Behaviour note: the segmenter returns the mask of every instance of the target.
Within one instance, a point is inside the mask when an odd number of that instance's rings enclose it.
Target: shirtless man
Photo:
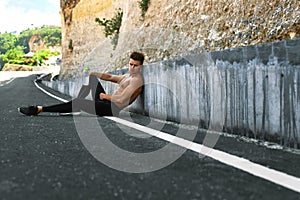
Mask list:
[[[22,114],[30,116],[31,115],[37,115],[42,112],[57,112],[62,114],[66,113],[70,113],[83,111],[91,114],[95,114],[99,116],[117,116],[121,110],[131,104],[139,95],[142,91],[143,79],[141,74],[141,70],[144,60],[144,55],[138,52],[134,52],[130,55],[129,68],[129,74],[121,75],[122,76],[104,73],[96,72],[90,72],[89,81],[89,85],[82,86],[78,94],[78,97],[69,102],[50,106],[38,106],[20,107],[19,110]],[[98,78],[107,81],[113,82],[118,84],[116,91],[111,95],[107,94],[98,80]],[[88,100],[84,98],[90,93],[91,90],[93,99],[94,100]]]

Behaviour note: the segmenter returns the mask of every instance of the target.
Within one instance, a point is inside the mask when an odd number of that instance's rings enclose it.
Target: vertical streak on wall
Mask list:
[[[256,113],[256,71],[254,67],[252,74],[253,82],[252,80],[253,86],[252,84],[253,90],[253,94],[252,92],[253,98],[253,130],[255,138],[256,138],[257,134],[257,128],[256,121],[257,123],[256,115],[257,111]]]
[[[245,120],[245,134],[248,138],[249,137],[249,133],[248,131],[250,127],[249,126],[249,117],[248,115],[249,111],[249,107],[248,90],[248,80],[247,65],[245,65],[243,69],[244,79],[245,83],[244,81],[245,94],[244,92],[245,105],[246,104],[244,108],[245,116],[244,114]]]
[[[283,110],[284,112],[283,104],[284,100],[283,99],[283,90],[284,84],[283,79],[284,81],[283,77],[283,73],[280,69],[279,73],[280,71],[280,133],[279,133],[284,139],[284,126],[283,119],[284,114]],[[282,142],[284,141],[283,139]]]
[[[292,127],[292,133],[291,138],[297,138],[296,133],[297,135],[297,128],[296,119],[296,115],[295,108],[296,110],[295,97],[296,97],[295,90],[295,85],[294,85],[296,78],[297,74],[295,73],[295,69],[293,68],[291,68],[291,74],[293,75],[292,79],[291,88],[291,109],[292,107],[291,113],[292,117],[291,115]],[[291,141],[294,143],[295,145],[295,141]]]
[[[262,112],[262,128],[261,130],[262,134],[260,139],[264,139],[265,138],[266,130],[265,131],[266,127],[266,115],[267,99],[267,81],[265,77],[266,77],[265,72],[265,70],[262,70],[262,84],[263,88],[262,86],[263,94],[262,98],[263,103],[262,108],[263,109]]]

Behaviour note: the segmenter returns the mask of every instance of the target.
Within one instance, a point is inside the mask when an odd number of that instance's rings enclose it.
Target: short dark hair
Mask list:
[[[144,54],[139,52],[133,52],[132,54],[131,52],[130,58],[134,60],[140,61],[141,64],[143,64],[144,60]]]

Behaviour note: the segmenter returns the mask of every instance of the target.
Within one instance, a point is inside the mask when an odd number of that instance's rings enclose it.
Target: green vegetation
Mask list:
[[[59,55],[59,52],[52,53],[48,50],[41,50],[34,54],[32,58],[24,59],[24,55],[30,51],[29,42],[32,36],[36,36],[44,41],[46,47],[53,46],[61,46],[61,28],[55,27],[44,26],[40,28],[30,29],[23,31],[18,35],[15,35],[11,33],[0,33],[0,71],[6,63],[26,65],[35,66],[37,65],[37,60],[39,60],[39,63],[44,63],[42,62],[50,57],[50,56]]]
[[[145,17],[145,15],[149,7],[150,1],[151,0],[142,0],[138,2],[139,4],[139,6],[141,10],[141,15],[143,21]]]
[[[103,18],[104,19],[96,18],[95,20],[99,25],[104,27],[104,31],[105,37],[110,37],[112,40],[112,44],[113,44],[115,48],[118,42],[119,33],[121,26],[122,22],[123,12],[121,8],[117,9],[116,10],[115,16],[111,19],[109,19]]]
[[[24,57],[23,47],[19,46],[12,48],[8,50],[4,55],[3,53],[2,59],[3,57],[3,61],[10,63],[20,63],[17,61],[21,61],[25,58]]]
[[[34,54],[32,58],[28,58],[24,60],[23,58],[22,63],[17,62],[13,61],[8,62],[11,64],[23,64],[31,66],[37,66],[39,62],[40,63],[43,63],[43,61],[48,59],[48,58],[52,56],[56,56],[60,54],[59,52],[51,52],[50,50],[47,49],[41,50]]]
[[[5,53],[10,49],[14,48],[16,43],[17,39],[15,36],[10,33],[3,33],[5,34],[0,34],[0,54],[4,54]]]

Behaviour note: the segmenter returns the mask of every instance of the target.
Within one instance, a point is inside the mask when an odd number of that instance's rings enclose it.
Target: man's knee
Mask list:
[[[94,75],[90,75],[89,78],[90,83],[94,82],[98,82],[98,78]]]

